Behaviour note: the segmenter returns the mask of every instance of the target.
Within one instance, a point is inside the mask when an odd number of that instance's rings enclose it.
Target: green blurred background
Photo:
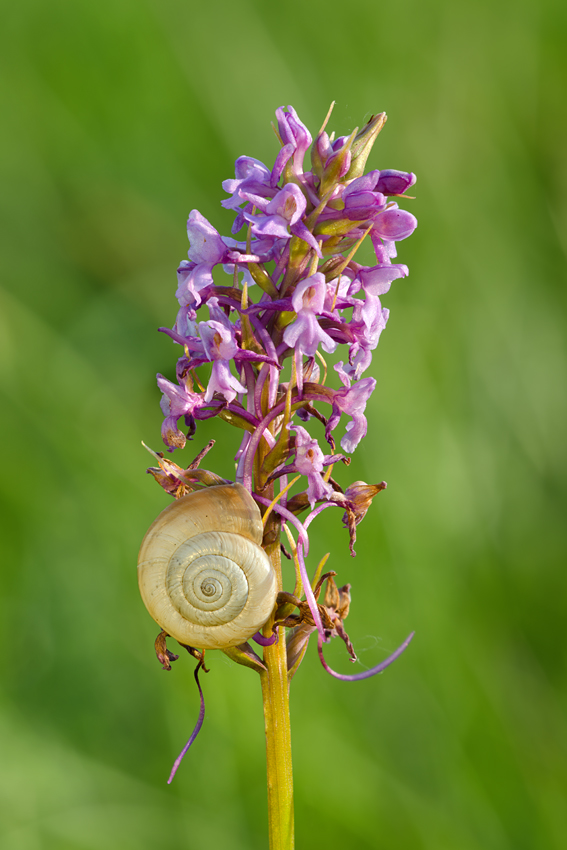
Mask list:
[[[331,567],[354,586],[349,630],[364,666],[376,664],[414,628],[413,646],[383,676],[347,686],[325,675],[312,650],[292,685],[292,716],[298,848],[346,847],[355,850],[537,850],[567,846],[567,758],[565,658],[566,345],[565,334],[567,7],[560,0],[454,3],[449,0],[352,3],[154,0],[22,0],[4,6],[0,58],[5,73],[0,108],[8,129],[1,142],[3,279],[1,292],[2,500],[2,661],[0,794],[2,850],[168,850],[210,848],[258,850],[267,846],[263,728],[259,687],[255,674],[216,656],[204,681],[208,709],[204,729],[170,789],[165,783],[171,764],[192,728],[199,707],[187,656],[166,676],[152,655],[155,627],[136,596],[135,561],[140,539],[167,499],[145,471],[149,459],[139,441],[161,449],[156,371],[172,377],[178,349],[155,329],[174,321],[175,266],[186,254],[185,216],[196,207],[226,234],[231,217],[218,205],[236,157],[245,153],[272,164],[278,146],[269,124],[278,105],[291,103],[314,133],[333,99],[337,104],[330,126],[341,135],[382,109],[390,116],[369,165],[416,171],[418,230],[398,251],[411,273],[383,299],[392,314],[371,369],[379,384],[369,406],[369,434],[349,469],[336,470],[343,485],[356,478],[390,483],[359,529],[358,558],[351,560],[338,514],[323,514],[312,535],[315,558],[332,549]],[[216,471],[230,477],[238,433],[216,422],[200,426],[195,443],[175,460],[190,460],[210,437],[221,438],[209,460]],[[341,646],[331,646],[328,657],[335,667],[351,673]]]

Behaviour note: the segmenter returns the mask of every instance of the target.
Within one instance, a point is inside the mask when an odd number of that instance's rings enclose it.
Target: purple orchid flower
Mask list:
[[[179,302],[182,307],[191,307],[198,306],[201,302],[200,291],[213,284],[212,269],[215,263],[197,263],[183,260],[177,270],[178,284],[176,295]]]
[[[217,264],[257,262],[261,259],[258,255],[246,255],[233,248],[239,244],[229,237],[223,238],[213,226],[196,209],[190,213],[187,225],[187,231],[190,242],[190,248],[188,252],[189,261],[182,261],[178,269],[178,287],[176,295],[181,306],[199,307],[202,300],[201,292],[213,284],[212,270]]]
[[[378,213],[384,210],[387,200],[384,194],[379,191],[374,191],[379,177],[379,171],[374,171],[352,181],[341,194],[345,206],[343,215],[352,220],[367,220],[376,217]]]
[[[205,395],[205,402],[210,402],[215,392],[220,393],[229,404],[236,397],[237,393],[246,393],[247,389],[232,374],[230,370],[230,360],[234,358],[238,351],[234,327],[218,307],[218,300],[212,297],[208,303],[212,319],[208,321],[199,323],[199,334],[203,343],[206,356],[213,364],[211,376]]]
[[[336,392],[333,401],[333,410],[326,427],[328,435],[337,426],[342,412],[353,418],[346,426],[346,433],[341,440],[341,448],[348,453],[353,453],[361,439],[367,434],[367,422],[364,412],[369,398],[376,386],[376,380],[370,377],[361,380],[351,386],[351,376],[344,371],[342,360],[334,367],[346,387]]]
[[[299,179],[303,176],[303,162],[305,154],[312,141],[312,137],[309,131],[301,121],[293,107],[289,106],[287,112],[281,107],[275,111],[278,122],[278,129],[283,143],[283,147],[277,157],[272,172],[271,183],[272,187],[277,185],[288,162],[293,156],[292,172],[295,177]]]
[[[284,342],[291,348],[295,348],[300,355],[314,356],[320,343],[324,350],[330,353],[336,349],[336,343],[320,326],[316,317],[323,311],[327,294],[327,287],[324,275],[320,273],[316,273],[299,283],[292,297],[292,305],[297,315],[297,319],[287,327],[284,333]]]
[[[190,243],[190,248],[188,252],[189,261],[183,261],[178,268],[178,287],[176,295],[181,306],[198,306],[201,302],[200,292],[213,283],[212,270],[215,265],[225,260],[227,253],[227,248],[219,233],[197,210],[192,210],[187,223],[187,232]]]
[[[217,298],[211,297],[208,302],[211,319],[207,321],[199,323],[198,329],[205,356],[213,365],[211,376],[205,395],[205,402],[210,402],[215,392],[220,393],[228,403],[232,402],[238,393],[247,393],[247,388],[233,376],[230,370],[230,360],[241,363],[248,361],[269,363],[279,368],[278,363],[268,356],[251,351],[242,350],[238,345],[236,339],[236,329],[219,306]]]
[[[324,467],[324,455],[318,444],[317,440],[311,437],[304,427],[296,425],[292,427],[295,432],[295,459],[294,466],[296,471],[307,477],[308,481],[307,497],[312,509],[316,502],[330,497],[333,492],[332,486],[324,480],[321,474]]]
[[[408,275],[408,267],[402,264],[380,264],[374,267],[361,270],[359,274],[366,297],[365,301],[360,313],[366,329],[361,344],[370,350],[375,349],[382,331],[385,327],[390,312],[382,307],[379,296],[387,293],[393,280]]]
[[[290,239],[293,234],[306,241],[316,252],[318,256],[322,257],[319,245],[312,233],[304,226],[302,219],[306,210],[306,199],[300,188],[292,183],[287,185],[270,200],[251,195],[247,192],[241,193],[258,208],[263,211],[264,215],[252,214],[246,211],[242,212],[244,219],[252,224],[252,233],[260,239],[270,237],[281,239]]]
[[[249,185],[260,184],[269,187],[271,174],[264,164],[258,160],[252,157],[242,156],[237,159],[235,165],[235,179],[230,179],[223,181],[222,186],[224,190],[233,196],[220,202],[225,209],[232,209],[237,211],[245,199],[239,192],[242,189]]]
[[[411,235],[417,226],[417,219],[410,213],[404,210],[400,210],[396,204],[392,204],[389,208],[380,213],[374,220],[373,225],[373,231],[376,235],[385,240],[397,241],[402,240]]]
[[[163,394],[161,402],[161,408],[165,418],[162,427],[162,439],[171,451],[176,448],[183,448],[186,443],[186,438],[176,425],[181,416],[193,417],[195,410],[205,403],[203,395],[189,391],[186,386],[175,385],[160,374],[157,374],[157,383]]]
[[[393,170],[383,170],[379,172],[379,178],[376,187],[377,190],[385,195],[401,195],[410,187],[416,183],[416,174]]]
[[[245,219],[252,224],[252,232],[259,237],[271,236],[288,239],[291,235],[288,230],[288,226],[295,224],[306,211],[306,202],[305,197],[297,185],[289,183],[270,200],[255,198],[255,206],[264,211],[266,215],[256,215],[244,214]]]
[[[292,305],[297,315],[296,320],[285,329],[283,340],[286,345],[295,349],[298,388],[301,395],[303,380],[302,358],[304,354],[310,357],[314,357],[320,343],[324,350],[330,353],[336,349],[337,344],[334,339],[321,328],[317,319],[317,314],[323,312],[327,290],[324,274],[316,273],[299,283],[292,297]]]
[[[226,252],[226,245],[218,232],[198,210],[192,210],[187,221],[187,232],[190,243],[188,254],[190,260],[198,264],[208,264],[213,265],[221,261]]]

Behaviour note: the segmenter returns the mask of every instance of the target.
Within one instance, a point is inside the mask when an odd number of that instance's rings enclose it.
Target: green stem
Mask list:
[[[267,764],[269,838],[269,850],[294,850],[293,786],[289,705],[289,692],[285,635],[281,629],[278,643],[264,648],[264,662],[268,670],[261,674],[265,724]],[[279,524],[268,522],[268,530],[273,532],[267,536],[270,540],[272,536],[278,538],[264,547],[278,576],[279,590],[282,590]],[[265,634],[270,635],[273,618],[266,625]]]

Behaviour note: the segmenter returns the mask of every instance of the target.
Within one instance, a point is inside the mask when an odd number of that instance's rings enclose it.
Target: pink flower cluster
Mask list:
[[[222,182],[230,197],[220,203],[235,214],[231,237],[222,236],[196,209],[190,213],[187,228],[191,248],[178,270],[178,315],[173,329],[161,329],[185,350],[176,368],[176,384],[158,374],[164,417],[162,436],[169,450],[180,448],[194,435],[197,421],[219,415],[245,432],[237,457],[237,480],[259,494],[267,483],[292,472],[307,476],[306,498],[310,505],[335,498],[324,469],[344,456],[336,455],[333,433],[344,413],[349,419],[339,445],[345,453],[352,453],[367,431],[365,407],[377,383],[372,377],[363,377],[390,314],[380,301],[395,280],[408,274],[407,266],[395,262],[397,242],[412,234],[418,222],[394,200],[415,183],[415,174],[391,170],[364,172],[367,157],[385,120],[384,114],[373,117],[361,131],[335,140],[322,128],[315,141],[292,107],[275,111],[281,146],[271,170],[258,160],[243,156],[236,161],[234,178]],[[333,389],[325,384],[327,369],[322,352],[333,354],[339,345],[347,346],[349,357],[333,366],[342,386]],[[294,413],[304,422],[314,417],[322,422],[331,453],[326,454],[304,427],[293,422]],[[366,236],[372,241],[377,263],[369,267],[356,262],[356,248]],[[311,170],[305,170],[304,158],[311,145]],[[284,379],[285,363],[292,362],[291,374]],[[262,444],[264,460],[259,465],[257,454]],[[327,416],[321,405],[331,405]],[[205,306],[209,318],[199,314]]]

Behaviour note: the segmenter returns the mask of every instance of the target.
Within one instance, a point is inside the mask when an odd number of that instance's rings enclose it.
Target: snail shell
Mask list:
[[[154,521],[143,540],[138,561],[138,580],[143,601],[151,615],[161,628],[181,643],[200,648],[225,648],[243,643],[263,626],[273,609],[277,593],[277,579],[269,559],[261,545],[263,534],[262,518],[258,507],[246,489],[239,484],[214,486],[189,493],[169,505]]]

